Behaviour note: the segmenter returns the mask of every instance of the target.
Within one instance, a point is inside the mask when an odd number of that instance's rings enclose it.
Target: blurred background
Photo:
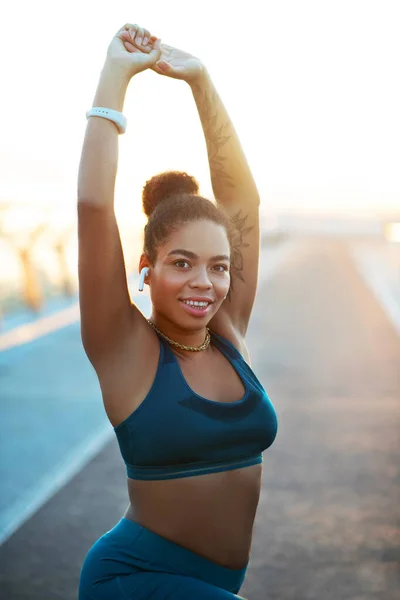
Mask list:
[[[126,22],[139,23],[166,42],[200,57],[207,66],[239,134],[261,196],[261,254],[259,288],[248,339],[254,367],[273,399],[281,421],[280,437],[269,454],[255,537],[253,560],[242,593],[252,598],[351,598],[355,600],[398,598],[400,551],[400,491],[398,462],[400,419],[400,162],[399,5],[395,0],[275,1],[132,2],[88,0],[73,7],[52,2],[19,0],[9,5],[0,25],[2,64],[2,118],[0,141],[0,560],[0,580],[9,598],[75,598],[80,565],[92,542],[116,521],[127,502],[126,486],[111,427],[105,416],[97,380],[80,344],[77,279],[76,192],[78,167],[86,120],[110,38]],[[146,71],[133,80],[126,97],[127,135],[121,136],[116,205],[132,298],[147,315],[150,308],[148,292],[137,294],[137,269],[145,220],[141,210],[141,188],[154,173],[170,169],[184,170],[197,177],[203,195],[212,198],[205,142],[188,85]],[[109,479],[99,487],[101,469],[109,469]]]

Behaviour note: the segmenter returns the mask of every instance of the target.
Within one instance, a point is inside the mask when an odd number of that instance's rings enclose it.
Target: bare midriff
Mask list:
[[[130,504],[124,516],[163,537],[225,567],[239,569],[245,567],[249,559],[254,521],[261,487],[262,463],[245,468],[193,477],[166,480],[146,481],[128,479],[128,487]]]

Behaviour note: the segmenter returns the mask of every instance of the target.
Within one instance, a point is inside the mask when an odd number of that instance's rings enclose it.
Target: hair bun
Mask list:
[[[197,180],[193,177],[184,172],[176,171],[167,171],[154,176],[144,184],[142,195],[143,212],[149,217],[152,213],[158,204],[165,200],[170,196],[180,194],[193,194],[198,195],[199,187]]]

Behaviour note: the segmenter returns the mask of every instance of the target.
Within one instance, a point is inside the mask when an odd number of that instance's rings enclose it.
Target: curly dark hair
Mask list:
[[[230,247],[232,248],[233,233],[231,225],[226,215],[216,207],[214,203],[198,194],[199,186],[195,178],[184,172],[174,171],[167,171],[154,176],[146,182],[142,192],[143,211],[149,217],[144,229],[144,241],[143,250],[149,258],[151,264],[155,264],[158,247],[166,241],[171,233],[185,223],[201,220],[208,220],[222,226],[226,230]]]

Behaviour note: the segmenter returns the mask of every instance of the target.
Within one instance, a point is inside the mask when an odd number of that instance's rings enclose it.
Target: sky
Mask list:
[[[126,22],[139,23],[166,42],[200,57],[209,71],[235,125],[260,192],[263,213],[269,215],[281,211],[354,214],[361,216],[400,209],[400,93],[399,70],[400,43],[399,28],[400,6],[397,0],[249,0],[242,2],[219,0],[153,2],[84,0],[74,5],[45,0],[17,1],[8,4],[0,24],[0,46],[2,61],[0,160],[0,204],[10,204],[8,229],[31,223],[45,214],[61,227],[75,216],[77,171],[86,121],[85,112],[90,108],[108,44],[116,31]],[[124,110],[128,123],[127,133],[120,137],[120,157],[116,196],[116,214],[142,226],[140,193],[145,181],[155,173],[169,169],[185,170],[198,178],[202,194],[212,197],[205,143],[189,87],[184,82],[168,79],[149,71],[134,77],[128,90]]]

